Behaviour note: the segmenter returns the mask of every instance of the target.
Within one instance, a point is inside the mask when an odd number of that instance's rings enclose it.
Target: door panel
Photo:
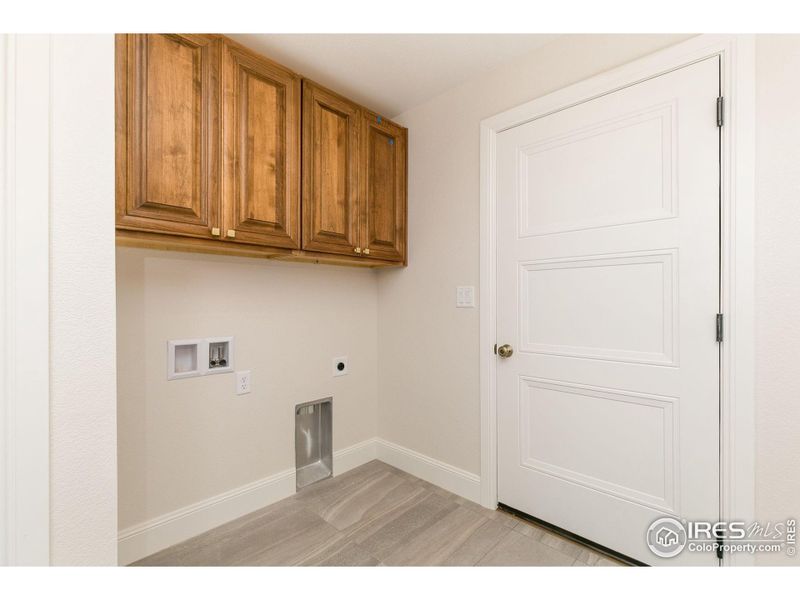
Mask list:
[[[223,183],[224,207],[223,236],[232,241],[288,248],[299,248],[300,235],[299,206],[299,174],[300,78],[287,70],[226,41],[223,68],[223,125],[225,170]]]
[[[677,348],[673,347],[677,285],[676,278],[677,249],[526,262],[520,265],[520,350],[574,357],[601,358],[669,365],[677,364]]]
[[[364,159],[362,163],[364,170],[363,176],[364,216],[363,236],[365,247],[372,258],[400,261],[405,261],[406,235],[406,130],[384,120],[372,113],[365,113],[362,133]]]
[[[670,101],[651,109],[635,111],[585,126],[551,138],[536,141],[521,148],[521,182],[536,182],[521,191],[520,232],[524,237],[632,223],[675,216],[673,197],[675,173],[673,156],[676,147],[672,138],[676,115],[674,102]],[[581,165],[581,178],[571,177],[571,171],[576,163]],[[586,180],[593,182],[587,190]]]
[[[522,466],[598,490],[611,495],[668,510],[674,508],[673,493],[674,445],[672,441],[673,399],[656,396],[541,379],[520,378],[520,421]],[[609,418],[618,423],[628,423],[636,426],[616,429],[613,437],[596,425]]]
[[[648,564],[718,564],[715,554],[684,552],[673,559],[660,559],[649,551],[644,540],[649,524],[659,516],[716,520],[719,515],[719,350],[715,338],[715,316],[719,309],[719,133],[714,112],[719,89],[719,59],[712,58],[504,131],[498,135],[498,344],[512,344],[516,353],[498,363],[498,495],[501,502]]]
[[[198,237],[211,237],[210,229],[217,221],[219,198],[219,147],[214,132],[218,122],[219,40],[203,35],[120,35],[117,42],[118,112],[118,135],[125,140],[125,159],[118,167],[122,181],[117,206],[117,225],[123,228],[167,232]]]
[[[360,112],[357,106],[338,96],[308,81],[303,81],[303,249],[351,255],[358,255],[355,249],[361,245],[359,238],[359,195],[358,176]]]

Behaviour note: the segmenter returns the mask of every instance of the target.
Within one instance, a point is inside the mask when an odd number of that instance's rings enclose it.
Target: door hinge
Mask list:
[[[716,342],[723,342],[723,314],[716,314]]]
[[[496,356],[497,353],[497,348],[498,348],[497,344],[494,344],[493,351]]]
[[[724,123],[724,98],[721,96],[717,98],[716,110],[717,126],[722,127]]]

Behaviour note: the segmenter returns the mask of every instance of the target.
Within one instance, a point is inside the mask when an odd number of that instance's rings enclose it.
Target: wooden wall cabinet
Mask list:
[[[372,258],[400,262],[406,262],[406,201],[407,169],[406,165],[407,149],[407,130],[368,111],[364,111],[362,122],[362,190],[363,206],[362,229],[363,251]]]
[[[224,37],[216,35],[126,34],[117,36],[117,145],[117,234],[118,244],[376,267],[406,264],[406,130]]]
[[[406,263],[406,130],[305,79],[303,88],[303,249],[334,253],[398,263]]]
[[[220,151],[218,138],[219,110],[219,69],[220,41],[209,35],[126,35],[117,37],[116,143],[117,147],[117,227],[211,239],[211,228],[217,226],[219,215],[219,169]]]

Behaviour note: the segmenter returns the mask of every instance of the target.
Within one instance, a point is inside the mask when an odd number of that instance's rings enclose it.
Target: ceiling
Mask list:
[[[248,47],[333,90],[386,116],[393,117],[493,67],[530,52],[555,38],[555,34],[230,34],[229,36]]]

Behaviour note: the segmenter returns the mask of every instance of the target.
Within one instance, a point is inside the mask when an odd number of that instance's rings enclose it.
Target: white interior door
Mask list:
[[[719,94],[719,58],[711,58],[504,131],[497,138],[498,225],[497,342],[513,346],[514,355],[497,361],[498,447],[498,501],[648,564],[717,564],[716,555],[685,552],[672,559],[659,559],[646,547],[646,529],[659,516],[714,520],[719,518],[719,353],[715,329],[719,298],[719,132],[716,121],[716,100]]]

